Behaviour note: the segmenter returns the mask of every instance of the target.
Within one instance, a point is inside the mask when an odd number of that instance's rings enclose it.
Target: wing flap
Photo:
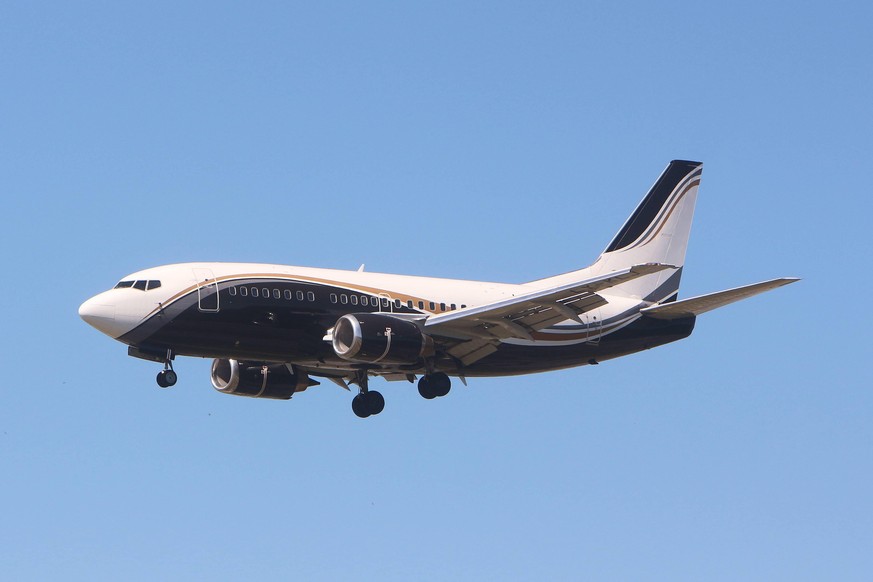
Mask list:
[[[581,293],[568,298],[558,299],[553,302],[547,301],[540,301],[533,303],[529,303],[530,307],[521,313],[511,316],[513,322],[521,324],[533,330],[544,329],[566,320],[573,320],[581,323],[580,315],[607,303],[600,295],[593,293]]]
[[[568,320],[574,320],[581,323],[580,315],[607,303],[597,292],[626,281],[676,267],[654,263],[637,265],[596,277],[558,286],[534,291],[485,305],[428,317],[424,324],[425,331],[430,335],[461,340],[446,351],[465,365],[469,365],[483,358],[497,350],[496,346],[501,340],[516,339],[532,340],[534,332]]]
[[[496,319],[505,319],[535,331],[565,320],[574,318],[566,316],[568,309],[578,315],[607,302],[597,292],[627,281],[675,267],[668,265],[649,263],[634,266],[589,279],[535,291],[484,305],[429,317],[425,323],[425,328],[429,333],[438,334],[444,330],[449,337],[464,337],[464,330],[473,330],[483,324],[493,323]],[[478,338],[482,333],[474,332],[467,335]]]
[[[641,313],[647,316],[660,319],[676,319],[699,315],[715,309],[800,280],[796,278],[779,278],[763,282],[674,302],[642,309]]]
[[[476,339],[460,343],[447,350],[449,354],[461,361],[465,365],[469,365],[495,352],[498,348],[491,341],[479,339]]]

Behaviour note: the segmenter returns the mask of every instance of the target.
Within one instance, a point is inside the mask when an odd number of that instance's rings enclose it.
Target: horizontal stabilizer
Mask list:
[[[647,316],[660,319],[678,319],[698,315],[743,299],[798,281],[798,278],[780,278],[772,280],[714,293],[642,309],[641,313]]]

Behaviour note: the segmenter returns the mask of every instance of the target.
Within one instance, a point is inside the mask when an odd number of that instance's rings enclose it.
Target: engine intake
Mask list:
[[[413,322],[389,315],[370,313],[342,315],[334,326],[332,343],[334,351],[339,357],[351,361],[368,363],[413,364],[423,357],[433,353],[433,341]]]
[[[300,392],[318,382],[311,381],[308,375],[294,367],[283,364],[270,364],[254,362],[242,362],[231,359],[215,359],[212,364],[211,379],[213,387],[218,391],[222,393],[255,398],[290,399],[295,392]]]

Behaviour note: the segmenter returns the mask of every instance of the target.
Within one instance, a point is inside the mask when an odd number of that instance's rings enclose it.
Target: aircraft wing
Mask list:
[[[660,319],[675,319],[698,315],[743,299],[798,281],[798,278],[780,278],[714,293],[641,309],[641,313],[647,316]]]
[[[430,335],[457,339],[461,341],[446,351],[468,365],[496,351],[496,345],[500,340],[513,338],[532,340],[532,332],[546,328],[562,321],[571,320],[581,322],[580,315],[607,303],[597,292],[624,282],[675,267],[668,265],[649,263],[634,266],[596,277],[531,292],[484,305],[429,317],[424,323],[424,331]]]

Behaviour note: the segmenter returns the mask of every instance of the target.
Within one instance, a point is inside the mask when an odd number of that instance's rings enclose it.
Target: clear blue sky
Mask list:
[[[866,2],[757,3],[443,2],[410,3],[5,2],[0,9],[0,169],[4,383],[0,391],[0,578],[11,580],[870,580],[873,575],[873,397],[871,393],[870,206],[873,13]],[[704,316],[689,340],[598,366],[512,379],[477,379],[436,401],[423,401],[412,385],[378,382],[388,404],[383,415],[363,422],[351,413],[349,395],[327,383],[285,403],[233,398],[211,390],[206,360],[179,360],[180,384],[168,391],[155,387],[156,365],[127,357],[125,349],[78,320],[77,305],[136,269],[189,260],[258,261],[450,277],[522,282],[585,266],[600,252],[670,158],[698,159],[706,163],[681,293],[686,297],[778,276],[801,276],[803,282]]]

